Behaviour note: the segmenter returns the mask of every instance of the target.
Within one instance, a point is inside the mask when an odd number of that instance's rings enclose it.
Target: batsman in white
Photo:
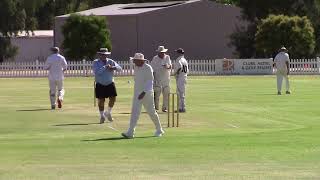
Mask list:
[[[187,81],[187,75],[189,71],[188,67],[188,63],[184,56],[185,51],[181,48],[178,49],[174,51],[178,54],[178,57],[174,65],[174,75],[176,79],[177,95],[178,93],[179,101],[179,112],[186,112],[185,103],[185,88]]]
[[[155,109],[154,103],[153,80],[154,80],[152,67],[148,64],[146,64],[146,60],[143,54],[137,52],[132,59],[135,65],[134,73],[135,71],[134,80],[134,92],[132,104],[130,123],[127,132],[123,133],[122,132],[122,136],[129,139],[134,138],[135,128],[141,112],[142,104],[149,115],[154,124],[156,128],[155,136],[158,137],[162,136],[164,133],[160,122],[159,117]]]
[[[288,77],[289,73],[289,57],[287,49],[284,47],[282,47],[279,51],[279,52],[274,59],[274,67],[276,68],[277,84],[278,95],[281,95],[282,83],[283,79],[285,79],[286,83],[286,94],[291,94],[290,90],[289,79]]]
[[[46,60],[45,65],[45,69],[50,71],[48,77],[49,81],[49,85],[50,89],[49,92],[51,105],[51,109],[55,109],[56,107],[56,93],[58,89],[58,96],[57,100],[58,108],[62,108],[62,104],[64,97],[65,92],[64,87],[64,72],[67,68],[67,63],[65,59],[65,57],[58,53],[60,52],[60,51],[58,47],[52,47],[51,50],[53,54],[49,56]]]
[[[158,54],[154,56],[151,62],[151,65],[154,71],[154,89],[155,95],[154,93],[155,99],[155,106],[156,110],[159,110],[159,99],[162,91],[163,99],[162,110],[163,112],[167,112],[168,108],[168,104],[170,89],[170,73],[172,66],[170,56],[165,53],[169,50],[164,48],[164,46],[159,46],[157,50]]]
[[[96,84],[95,85],[95,93],[96,97],[98,100],[98,104],[100,116],[100,124],[104,123],[105,121],[106,116],[111,123],[113,120],[111,113],[112,113],[112,109],[115,103],[117,94],[116,87],[115,85],[113,75],[114,77],[114,71],[121,71],[122,69],[115,61],[109,58],[108,58],[111,53],[112,52],[109,52],[107,48],[99,48],[101,49],[97,52],[98,56],[98,59],[94,60],[93,65],[93,69],[95,77]],[[109,98],[108,109],[108,111],[105,111],[104,106],[106,97],[107,98]]]

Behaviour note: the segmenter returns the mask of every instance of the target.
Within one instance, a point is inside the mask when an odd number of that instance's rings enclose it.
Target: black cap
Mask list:
[[[184,54],[184,50],[182,48],[178,48],[178,49],[174,51],[180,54]]]

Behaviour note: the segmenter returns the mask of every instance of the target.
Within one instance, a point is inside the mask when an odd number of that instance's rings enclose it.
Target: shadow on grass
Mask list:
[[[52,125],[55,126],[83,126],[88,125],[101,124],[99,123],[72,123],[68,124],[62,124]]]
[[[42,108],[43,109],[38,108],[40,109],[30,109],[18,110],[15,111],[19,112],[27,112],[40,111],[49,111],[52,109],[48,109]]]
[[[122,137],[112,137],[110,138],[104,138],[89,140],[80,140],[83,141],[87,142],[102,141],[109,141],[124,140],[132,140],[130,139],[129,139]],[[141,137],[134,137],[133,139],[138,139],[151,138],[155,138],[155,136],[143,136]]]

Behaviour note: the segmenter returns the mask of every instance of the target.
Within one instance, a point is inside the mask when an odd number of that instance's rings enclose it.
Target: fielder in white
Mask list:
[[[146,59],[145,59],[143,54],[137,52],[132,59],[135,65],[134,74],[134,93],[132,105],[130,123],[127,132],[120,134],[124,137],[129,139],[134,138],[135,128],[141,112],[142,104],[149,115],[154,124],[156,128],[156,132],[155,132],[154,136],[161,137],[164,133],[160,122],[159,117],[155,109],[154,103],[153,80],[154,80],[152,67],[148,64],[145,63]]]
[[[290,90],[289,79],[288,77],[289,73],[289,56],[285,47],[282,47],[279,51],[279,52],[274,59],[274,67],[276,68],[277,84],[278,95],[281,95],[282,83],[283,79],[285,79],[286,83],[286,94],[291,94]]]
[[[187,77],[187,75],[189,71],[188,67],[188,63],[184,56],[185,51],[181,48],[178,49],[174,51],[179,54],[179,56],[176,60],[174,67],[174,75],[176,79],[177,92],[179,99],[179,112],[186,112],[185,103],[185,89]]]
[[[64,87],[64,72],[67,68],[67,63],[64,57],[60,54],[59,53],[60,51],[58,47],[54,47],[50,50],[54,53],[48,57],[45,63],[45,69],[50,71],[48,77],[49,81],[49,88],[50,88],[49,92],[51,105],[51,109],[55,109],[56,107],[56,93],[58,89],[58,96],[57,100],[58,108],[61,108],[65,92]]]
[[[166,55],[166,52],[169,50],[164,48],[164,46],[159,46],[157,50],[158,54],[158,55],[154,56],[152,60],[150,65],[151,65],[154,71],[154,89],[155,95],[154,93],[155,102],[155,106],[156,110],[159,110],[159,99],[162,91],[163,99],[162,110],[163,112],[167,112],[168,108],[168,104],[170,89],[170,72],[172,67],[171,60],[169,55]]]

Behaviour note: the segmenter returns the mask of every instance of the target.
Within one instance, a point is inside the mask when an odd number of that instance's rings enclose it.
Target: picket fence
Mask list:
[[[44,62],[34,61],[36,62],[4,62],[0,64],[0,78],[13,77],[45,77],[48,75],[48,71],[44,69]],[[290,59],[290,74],[304,75],[307,74],[320,74],[320,58],[313,59]],[[68,62],[68,68],[65,72],[65,76],[70,77],[86,77],[93,76],[92,65],[92,61],[82,60],[84,61],[72,61]],[[201,75],[206,76],[215,75],[215,60],[188,60],[189,66],[189,75]],[[115,76],[130,76],[134,74],[134,64],[129,61],[121,61],[119,63],[123,69],[122,71],[116,72]]]

